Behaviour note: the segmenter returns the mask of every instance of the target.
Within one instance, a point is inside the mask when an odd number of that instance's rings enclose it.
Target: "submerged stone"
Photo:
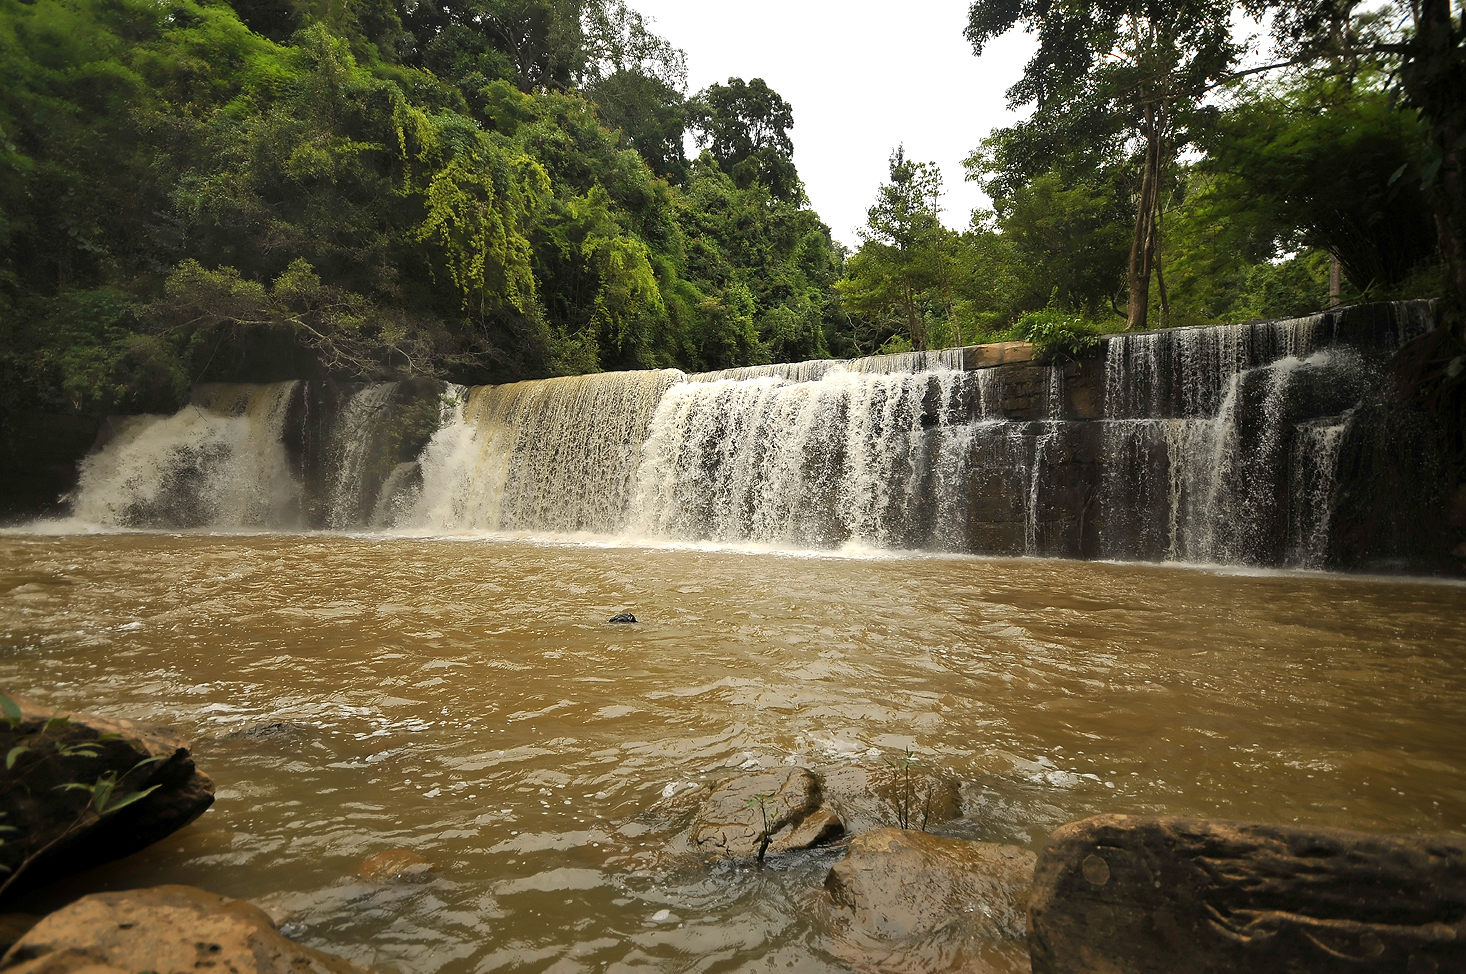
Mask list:
[[[359,876],[373,881],[392,883],[421,883],[430,881],[435,867],[433,863],[412,850],[402,849],[392,849],[374,855],[365,860],[357,871]]]
[[[268,739],[283,740],[302,738],[309,732],[310,728],[293,722],[277,721],[250,725],[227,733],[220,739],[228,741],[242,741]]]
[[[952,839],[911,830],[884,828],[852,838],[846,858],[831,868],[825,885],[834,908],[831,922],[835,935],[836,954],[859,967],[880,970],[1021,970],[1025,965],[1025,910],[1035,854],[1015,846]]]
[[[89,895],[42,919],[0,959],[0,971],[15,974],[126,974],[140,971],[173,972],[208,970],[217,974],[364,974],[364,970],[345,960],[286,940],[265,913],[251,904],[186,886],[174,885]]]
[[[910,829],[934,825],[960,817],[962,813],[961,793],[956,781],[920,765],[913,765],[908,773],[888,765],[850,765],[825,773],[823,780],[823,793],[827,802],[838,811],[851,831],[862,831],[889,826],[900,826],[904,820]]]
[[[1455,836],[1398,836],[1327,829],[1175,818],[1105,815],[1066,825],[1054,832],[1036,865],[1031,910],[1031,954],[1034,974],[1082,974],[1118,971],[1186,974],[1210,972],[1466,972],[1466,838]]]
[[[610,618],[607,622],[614,623],[638,623],[636,618],[632,613],[627,612],[620,613]]]

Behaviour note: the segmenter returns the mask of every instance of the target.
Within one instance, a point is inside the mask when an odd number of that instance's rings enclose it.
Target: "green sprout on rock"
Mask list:
[[[908,747],[904,749],[901,757],[894,759],[886,758],[885,762],[894,772],[901,789],[896,798],[898,826],[903,829],[912,829],[915,794],[913,790],[911,778],[911,767],[920,764],[914,755],[914,750]],[[935,782],[928,782],[922,811],[920,831],[926,832],[929,818],[931,799],[935,786]]]
[[[745,802],[744,807],[749,808],[757,806],[761,815],[763,828],[756,838],[759,844],[757,854],[757,861],[761,863],[765,860],[766,851],[771,842],[767,811],[767,803],[775,799],[775,793],[767,793],[763,794],[757,794]]]

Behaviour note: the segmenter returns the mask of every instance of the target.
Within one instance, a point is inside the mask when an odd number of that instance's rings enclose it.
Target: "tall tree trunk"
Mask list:
[[[1457,311],[1466,316],[1466,185],[1461,148],[1466,136],[1466,101],[1461,94],[1466,88],[1466,61],[1460,54],[1466,31],[1466,15],[1459,26],[1453,19],[1450,0],[1419,0],[1414,51],[1400,72],[1409,99],[1420,111],[1442,160],[1428,193],[1434,204],[1439,246],[1448,268],[1449,284]]]
[[[904,303],[906,307],[908,322],[908,330],[912,348],[916,350],[925,350],[925,336],[917,318],[913,291],[909,285],[903,289]]]
[[[1160,255],[1163,238],[1163,210],[1157,197],[1157,203],[1151,240],[1151,260],[1156,278],[1161,307],[1161,327],[1170,327],[1172,323],[1168,293],[1164,277],[1162,260]]]
[[[1342,281],[1341,264],[1336,253],[1330,252],[1329,295],[1328,308],[1338,307],[1341,302]]]
[[[1151,244],[1158,191],[1161,148],[1161,135],[1159,113],[1155,107],[1147,104],[1145,128],[1147,148],[1128,273],[1129,295],[1127,330],[1145,329],[1147,321],[1152,249]]]

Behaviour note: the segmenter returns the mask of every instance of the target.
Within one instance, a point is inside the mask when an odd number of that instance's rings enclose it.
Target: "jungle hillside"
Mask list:
[[[686,54],[618,0],[0,0],[0,410],[99,414],[175,410],[198,382],[435,377],[470,385],[609,370],[673,367],[691,371],[972,343],[1306,314],[1343,302],[1460,296],[1461,254],[1462,27],[1446,3],[1362,10],[1348,3],[1255,4],[1110,0],[1064,12],[1033,0],[976,0],[967,33],[974,52],[1013,28],[1037,34],[1040,49],[1007,99],[1027,117],[976,145],[965,166],[993,202],[957,231],[943,221],[942,173],[895,145],[856,249],[842,245],[810,207],[796,165],[795,108],[758,77],[688,91]],[[1431,369],[1461,374],[1458,329],[1445,329]],[[1242,15],[1266,22],[1261,50],[1234,29]],[[949,99],[955,116],[977,92],[911,92],[911,97]]]

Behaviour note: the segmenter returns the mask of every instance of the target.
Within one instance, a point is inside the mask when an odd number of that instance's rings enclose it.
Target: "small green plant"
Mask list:
[[[761,863],[764,861],[767,848],[771,842],[771,838],[767,813],[768,809],[768,803],[775,798],[775,793],[756,794],[756,795],[746,801],[744,807],[751,808],[756,806],[760,812],[763,828],[756,838],[759,844],[757,854],[757,861]]]
[[[912,748],[905,748],[901,757],[894,759],[885,759],[885,763],[892,768],[899,786],[896,802],[898,824],[901,829],[911,829],[914,816],[914,805],[915,795],[911,779],[911,768],[919,763]],[[923,802],[920,831],[926,832],[929,817],[931,800],[935,784],[928,782]]]
[[[1033,344],[1036,359],[1041,362],[1055,364],[1079,360],[1092,354],[1099,347],[1099,339],[1093,327],[1081,315],[1051,307],[1038,311],[1024,313],[1013,328],[1013,337]]]

